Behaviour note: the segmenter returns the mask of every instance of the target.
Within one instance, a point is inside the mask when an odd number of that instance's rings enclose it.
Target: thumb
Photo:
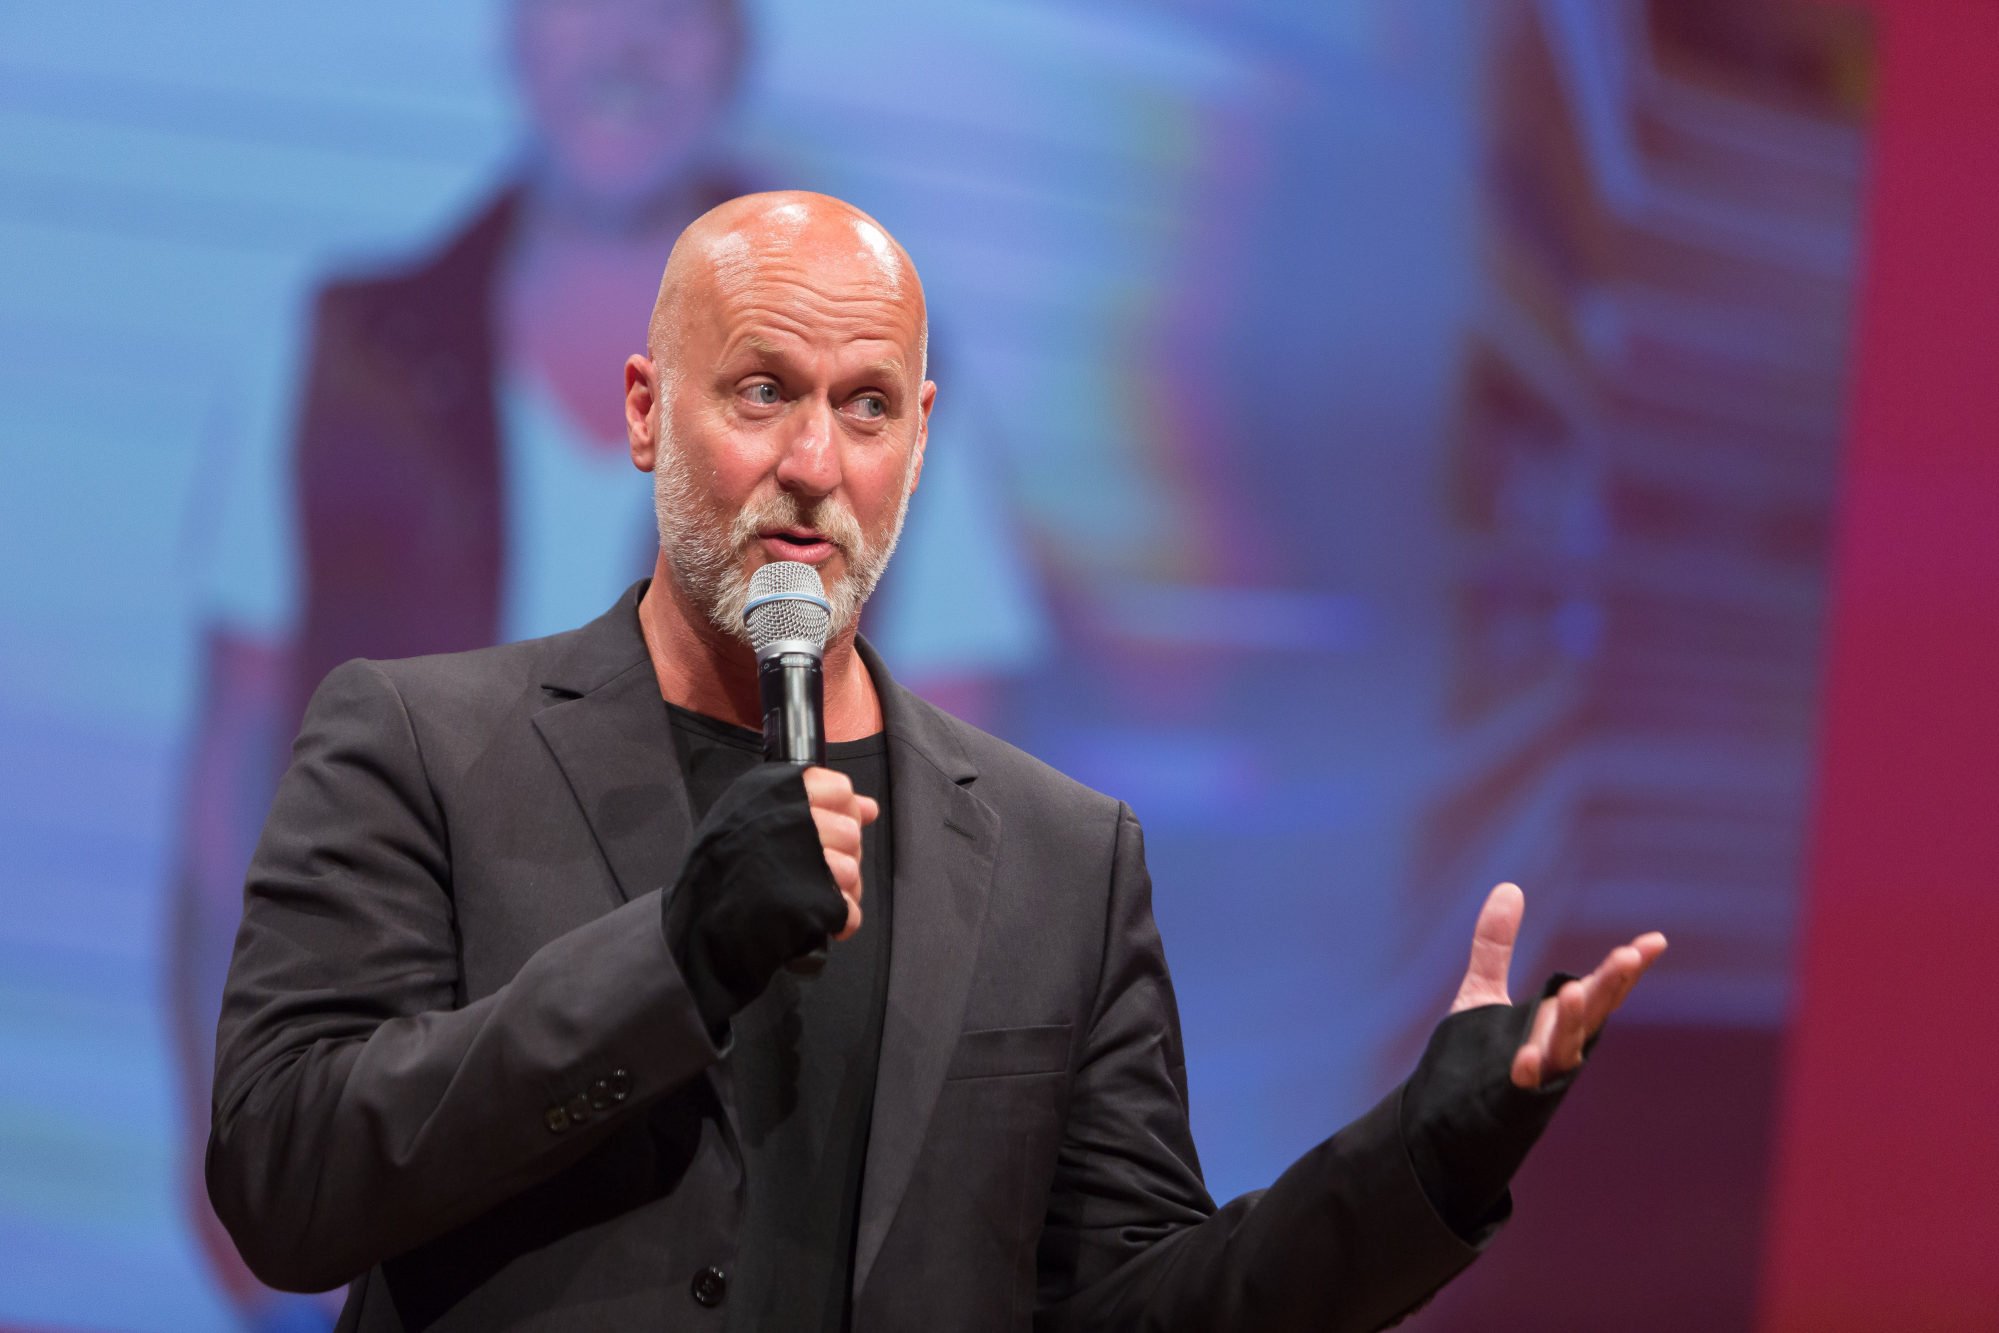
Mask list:
[[[1452,1008],[1453,1013],[1482,1005],[1509,1002],[1507,983],[1513,949],[1524,911],[1524,894],[1516,885],[1503,881],[1491,891],[1480,912],[1475,929],[1468,968]]]

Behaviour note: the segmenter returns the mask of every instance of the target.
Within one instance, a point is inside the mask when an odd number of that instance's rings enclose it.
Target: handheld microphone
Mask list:
[[[826,757],[823,715],[823,651],[830,628],[830,608],[819,573],[811,566],[795,560],[764,564],[752,573],[743,616],[757,657],[765,760],[807,766],[824,765]],[[785,965],[796,974],[815,975],[825,966],[826,949],[823,945]]]
[[[812,566],[796,561],[779,561],[760,566],[751,577],[744,617],[758,661],[760,699],[763,715],[765,760],[815,766],[825,762],[822,662],[830,626],[830,609],[819,574]]]

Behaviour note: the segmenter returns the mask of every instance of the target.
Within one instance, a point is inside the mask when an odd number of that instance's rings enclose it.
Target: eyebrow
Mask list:
[[[906,371],[899,359],[887,358],[870,363],[860,368],[857,378],[871,378],[898,384]]]
[[[747,334],[740,341],[740,346],[768,360],[780,360],[785,356],[782,350],[774,341],[757,334]]]

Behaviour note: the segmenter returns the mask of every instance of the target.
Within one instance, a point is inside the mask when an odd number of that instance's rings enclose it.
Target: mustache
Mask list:
[[[739,554],[749,549],[760,531],[776,528],[806,528],[818,532],[850,559],[862,553],[866,545],[865,536],[856,517],[846,504],[830,497],[805,505],[789,492],[780,491],[742,508],[731,524],[730,538],[733,550]]]

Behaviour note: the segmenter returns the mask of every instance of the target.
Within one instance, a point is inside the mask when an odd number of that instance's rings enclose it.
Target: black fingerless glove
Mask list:
[[[1529,1034],[1541,1000],[1555,994],[1572,975],[1557,972],[1531,1002],[1485,1005],[1447,1016],[1434,1031],[1422,1058],[1403,1088],[1401,1122],[1411,1164],[1423,1190],[1440,1217],[1468,1244],[1482,1244],[1511,1213],[1510,1181],[1546,1127],[1581,1067],[1545,1079],[1538,1089],[1522,1089],[1511,1081],[1512,1059]]]
[[[663,930],[702,1017],[718,1041],[732,1016],[761,993],[778,967],[821,946],[847,922],[847,905],[826,864],[798,765],[765,763],[732,782],[697,828],[691,849],[674,885],[662,896]]]

